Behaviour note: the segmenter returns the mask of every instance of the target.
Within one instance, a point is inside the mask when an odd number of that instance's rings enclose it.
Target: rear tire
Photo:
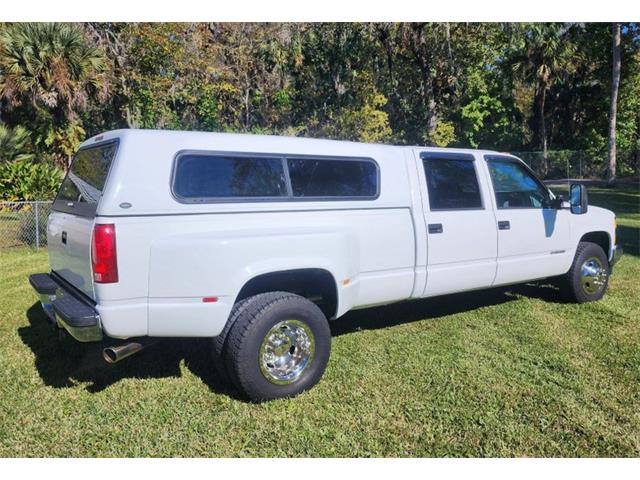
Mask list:
[[[590,242],[580,242],[577,247],[575,256],[571,267],[567,273],[562,277],[562,290],[567,300],[578,303],[583,303],[596,301],[602,298],[607,289],[610,272],[610,267],[607,256],[602,248],[597,244]]]
[[[331,345],[331,335],[327,319],[317,305],[301,296],[285,292],[268,292],[250,297],[237,309],[235,321],[231,325],[221,353],[230,379],[240,391],[250,399],[257,402],[294,396],[314,386],[321,378],[329,360]]]
[[[232,309],[227,322],[223,330],[218,336],[213,338],[212,347],[213,364],[216,374],[222,382],[227,384],[231,383],[231,379],[225,364],[224,355],[226,340],[233,324],[234,324],[251,298],[247,298],[235,303]]]

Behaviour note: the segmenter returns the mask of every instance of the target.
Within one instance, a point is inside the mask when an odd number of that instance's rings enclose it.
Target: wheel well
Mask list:
[[[606,256],[609,257],[610,247],[610,242],[609,233],[602,231],[596,231],[587,233],[581,237],[580,241],[583,242],[583,241],[590,242],[597,244],[604,250]]]
[[[254,295],[274,291],[285,291],[300,295],[316,303],[329,320],[337,314],[337,286],[331,273],[323,269],[297,269],[293,270],[274,272],[260,275],[248,281],[242,288],[235,302]]]

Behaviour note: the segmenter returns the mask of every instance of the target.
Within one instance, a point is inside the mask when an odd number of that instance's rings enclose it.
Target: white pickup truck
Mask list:
[[[553,195],[522,161],[510,155],[487,151],[380,145],[272,136],[141,130],[118,130],[95,136],[82,144],[55,200],[47,229],[51,272],[31,275],[30,282],[39,295],[48,319],[80,341],[100,341],[106,336],[121,341],[103,351],[106,361],[115,362],[143,348],[150,340],[162,337],[212,337],[213,367],[250,399],[258,401],[294,395],[317,384],[328,362],[331,340],[329,324],[352,309],[558,276],[565,295],[580,303],[602,298],[614,263],[622,253],[616,245],[614,213],[588,205],[583,185],[571,185],[569,202]]]

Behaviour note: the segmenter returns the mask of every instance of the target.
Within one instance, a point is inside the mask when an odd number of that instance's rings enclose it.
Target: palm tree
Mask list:
[[[523,75],[525,80],[535,84],[533,127],[533,145],[542,150],[546,169],[547,149],[547,137],[545,115],[547,93],[562,74],[570,70],[570,59],[575,49],[574,44],[566,39],[568,33],[573,26],[570,24],[546,23],[536,23],[522,26],[519,33],[522,33],[514,58],[513,69]]]
[[[621,39],[621,30],[620,23],[612,23],[612,78],[610,102],[609,128],[608,141],[609,146],[608,153],[608,184],[613,185],[616,179],[616,131],[617,101],[620,81],[621,61],[620,47]]]
[[[35,138],[36,143],[55,143],[50,140],[56,131],[61,136],[67,135],[59,132],[78,131],[79,124],[77,118],[78,113],[86,108],[91,97],[101,98],[106,95],[107,82],[106,61],[102,51],[90,45],[80,27],[66,23],[16,23],[4,27],[0,35],[0,98],[10,108],[20,104],[26,118],[12,119],[12,123],[31,123],[44,122],[49,128],[43,138]],[[69,156],[65,148],[65,152],[57,151],[58,155]]]
[[[103,93],[105,86],[105,58],[102,52],[88,43],[81,29],[72,24],[62,23],[17,23],[6,28],[0,36],[0,95],[10,103],[30,102],[35,106],[56,110],[69,119],[74,118],[76,111],[85,108],[89,97],[93,94]]]

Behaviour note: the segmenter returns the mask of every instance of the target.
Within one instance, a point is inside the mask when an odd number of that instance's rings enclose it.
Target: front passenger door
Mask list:
[[[574,253],[571,247],[569,225],[569,210],[552,208],[550,192],[521,161],[513,157],[497,155],[485,155],[495,194],[498,235],[498,264],[495,285],[515,283],[563,274],[569,269]]]

